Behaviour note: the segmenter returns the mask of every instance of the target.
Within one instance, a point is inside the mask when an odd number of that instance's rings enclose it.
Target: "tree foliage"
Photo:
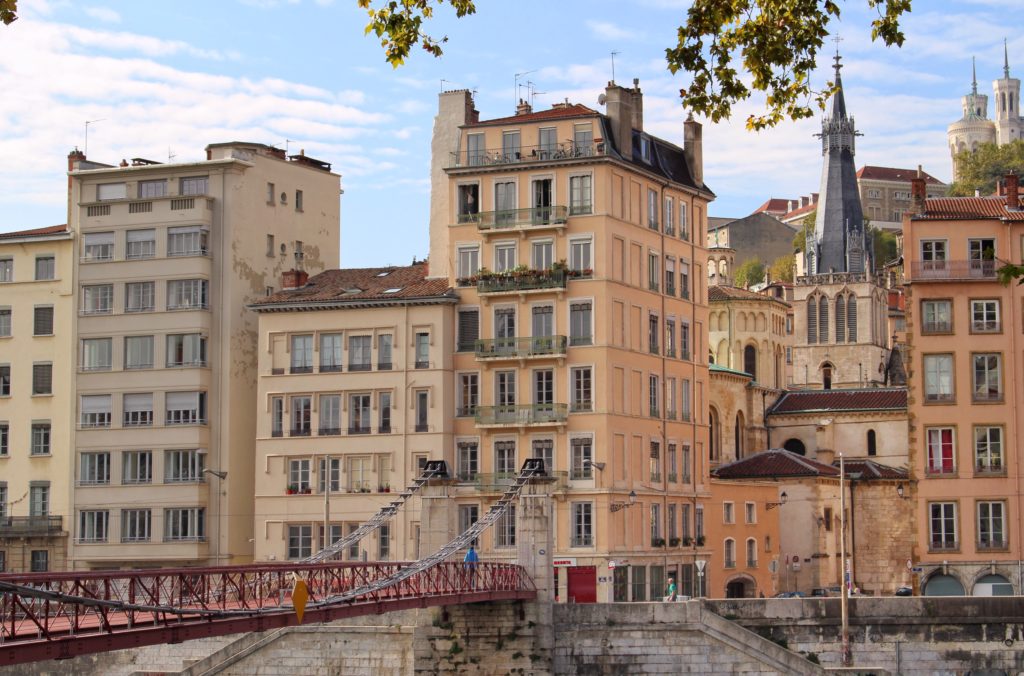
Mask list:
[[[793,244],[794,251],[798,253],[803,253],[806,249],[806,239],[808,234],[814,230],[816,217],[816,210],[811,212],[802,219],[800,230],[794,235]]]
[[[769,269],[769,280],[773,282],[786,282],[790,283],[794,282],[796,265],[795,255],[791,254],[787,254],[779,257],[772,263]]]
[[[869,224],[867,228],[869,236],[872,240],[875,265],[876,271],[881,269],[884,264],[896,259],[899,254],[898,238],[895,234],[889,231],[874,227]]]
[[[0,0],[0,21],[7,26],[17,19],[17,0]]]
[[[738,287],[746,289],[753,285],[764,282],[765,272],[765,264],[758,258],[754,258],[746,261],[734,270],[734,284]]]
[[[447,41],[446,35],[437,40],[425,32],[423,26],[425,20],[429,20],[433,15],[435,5],[439,7],[447,1],[454,9],[458,18],[475,13],[475,5],[473,0],[386,0],[378,5],[374,0],[358,0],[359,7],[366,9],[369,15],[369,21],[365,30],[366,34],[373,33],[380,39],[387,61],[395,67],[401,66],[408,57],[413,46],[420,44],[423,49],[436,57],[444,53],[441,45]]]
[[[1019,139],[999,147],[994,144],[983,144],[973,151],[966,151],[957,155],[958,180],[950,186],[949,196],[972,196],[977,189],[983,195],[989,195],[995,192],[996,182],[1010,172],[1024,173],[1024,140]]]

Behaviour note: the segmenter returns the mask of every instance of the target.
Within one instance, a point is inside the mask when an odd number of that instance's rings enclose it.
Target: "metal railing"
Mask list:
[[[458,476],[460,482],[473,484],[474,489],[483,492],[504,491],[516,482],[518,474],[515,472],[476,473]],[[547,471],[547,476],[554,478],[553,490],[564,489],[568,487],[569,472],[565,471]]]
[[[12,516],[0,517],[0,537],[25,536],[56,534],[63,532],[62,521],[62,516],[42,515],[44,516]]]
[[[948,333],[952,332],[952,322],[947,320],[945,321],[924,321],[922,324],[922,334],[941,333]]]
[[[523,271],[511,271],[499,273],[493,273],[485,277],[478,278],[477,289],[479,293],[491,293],[512,292],[539,289],[565,288],[567,275],[564,270],[527,270]]]
[[[910,282],[935,280],[939,281],[960,280],[997,280],[997,262],[993,260],[945,260],[943,261],[912,261]]]
[[[477,408],[475,419],[477,425],[520,425],[565,423],[567,416],[567,404],[521,404],[490,406],[481,406]]]
[[[458,218],[459,223],[475,223],[480,231],[499,230],[512,228],[520,226],[545,226],[566,224],[568,212],[567,206],[545,206],[526,208],[481,212],[473,214],[460,214]]]
[[[588,158],[605,155],[605,143],[594,143],[584,144],[571,142],[493,149],[467,149],[451,153],[448,168],[471,167],[481,167],[532,162],[559,161]]]
[[[536,356],[562,355],[566,354],[567,340],[566,336],[542,336],[540,337],[520,337],[485,339],[477,340],[475,344],[475,353],[477,358],[514,358]]]

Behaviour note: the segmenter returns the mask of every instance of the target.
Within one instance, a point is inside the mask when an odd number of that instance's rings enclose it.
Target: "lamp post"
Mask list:
[[[628,495],[628,502],[613,502],[610,504],[609,511],[614,513],[633,506],[636,502],[637,496],[635,491],[632,489]]]

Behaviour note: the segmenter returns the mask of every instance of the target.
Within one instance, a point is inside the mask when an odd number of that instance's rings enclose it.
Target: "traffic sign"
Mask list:
[[[698,572],[703,573],[707,563],[706,560],[697,560],[696,563],[697,568]]]

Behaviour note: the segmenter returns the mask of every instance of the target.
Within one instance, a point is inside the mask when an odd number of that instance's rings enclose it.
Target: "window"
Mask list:
[[[554,346],[553,341],[547,339],[554,335],[554,308],[548,304],[541,306],[534,306],[532,309],[532,337],[542,339],[531,341],[531,350],[551,350]]]
[[[33,422],[31,428],[31,443],[30,454],[34,456],[45,455],[49,455],[51,451],[51,424],[48,422]]]
[[[424,369],[429,368],[430,364],[429,359],[429,353],[430,337],[429,333],[424,333],[420,332],[415,334],[415,369]]]
[[[937,333],[948,333],[952,332],[952,303],[948,300],[924,300],[922,304],[923,323],[922,324],[922,334]]]
[[[995,353],[979,354],[972,354],[973,362],[973,401],[999,401],[1003,400],[1001,369],[1001,354]]]
[[[575,215],[588,214],[592,213],[592,175],[579,175],[570,177],[570,215]]]
[[[572,503],[572,535],[571,546],[576,547],[590,547],[594,545],[593,526],[593,503],[587,502]]]
[[[393,336],[390,334],[383,334],[378,336],[378,370],[392,370],[392,354]]]
[[[151,281],[145,282],[135,282],[126,284],[125,293],[125,312],[142,312],[153,311],[155,307],[155,283]]]
[[[349,336],[349,371],[367,371],[371,370],[371,336],[366,335],[362,336]]]
[[[554,394],[554,374],[553,370],[547,369],[535,370],[533,373],[533,402],[538,412],[547,415],[553,414]]]
[[[929,504],[930,542],[931,550],[955,550],[958,546],[956,528],[956,502],[937,502]]]
[[[418,390],[414,392],[415,412],[415,432],[425,432],[429,431],[428,419],[429,401],[429,392],[426,390]]]
[[[272,437],[283,437],[283,432],[284,400],[282,396],[271,397],[271,431]]]
[[[124,426],[128,427],[133,426],[149,426],[153,424],[153,400],[152,393],[134,393],[132,394],[125,394],[123,398],[124,420]]]
[[[289,468],[288,477],[288,489],[293,492],[306,493],[311,492],[311,484],[310,480],[311,472],[311,468],[310,459],[305,458],[299,459],[290,459],[288,464]]]
[[[1005,472],[1003,460],[1003,427],[984,425],[974,427],[974,440],[975,468],[977,473],[1001,473]]]
[[[121,513],[122,520],[121,525],[121,542],[145,542],[151,540],[151,529],[152,513],[150,509],[124,509]]]
[[[127,186],[125,182],[119,183],[110,183],[97,185],[97,201],[102,201],[120,199],[127,199]]]
[[[955,472],[955,458],[954,429],[950,427],[926,428],[926,438],[928,463],[927,470],[929,474],[951,474]]]
[[[390,554],[390,524],[383,524],[378,528],[377,543],[378,547],[377,558],[378,561],[388,561]]]
[[[53,335],[53,313],[54,311],[52,306],[34,306],[33,336],[46,336]]]
[[[80,455],[79,485],[89,485],[110,484],[110,452],[87,452]]]
[[[652,314],[649,317],[649,325],[648,338],[649,352],[652,354],[659,354],[659,345],[660,323],[659,316]]]
[[[745,524],[752,524],[756,523],[756,504],[752,502],[745,502]]]
[[[203,470],[205,466],[205,453],[197,449],[187,450],[169,450],[165,452],[164,465],[164,479],[166,483],[200,482],[203,478]]]
[[[665,291],[666,295],[675,296],[675,262],[674,258],[666,257],[665,262],[665,271],[664,275],[665,283]]]
[[[326,394],[320,395],[319,406],[319,428],[318,433],[325,436],[334,435],[339,435],[341,432],[341,395],[335,394]]]
[[[947,244],[946,240],[922,240],[921,245],[922,268],[926,271],[931,270],[941,270],[945,269],[946,255],[946,248]]]
[[[690,352],[691,336],[690,326],[689,322],[681,321],[680,324],[680,358],[684,360],[690,360],[691,356]]]
[[[592,328],[592,302],[577,302],[570,304],[570,346],[590,345],[593,343]]]
[[[348,488],[349,492],[370,492],[371,488],[371,463],[370,458],[366,457],[347,457],[348,478],[349,484]]]
[[[868,456],[873,456],[877,455],[877,443],[875,430],[868,430],[866,435],[867,447],[867,452]]]
[[[521,141],[519,131],[505,131],[502,135],[502,150],[505,162],[517,161],[520,159]]]
[[[925,400],[934,402],[953,401],[954,395],[953,354],[932,354],[923,356],[924,368],[924,382]]]
[[[37,256],[35,260],[35,280],[51,280],[55,279],[55,256]]]
[[[516,403],[516,371],[499,371],[495,373],[495,403],[500,407],[513,407]]]
[[[495,260],[494,264],[496,272],[502,272],[511,270],[516,267],[516,245],[513,243],[503,243],[495,245],[494,250],[494,256]]]
[[[655,418],[660,417],[660,381],[659,376],[650,373],[649,378],[649,416]]]
[[[206,366],[206,338],[196,332],[195,334],[168,334],[167,339],[167,367],[191,366]]]
[[[12,329],[11,314],[11,309],[9,308],[0,308],[0,337],[7,337],[11,336]]]
[[[342,334],[338,333],[320,334],[320,359],[319,372],[338,372],[342,370],[342,362],[343,341]]]
[[[302,190],[295,190],[295,211],[300,212],[304,211],[304,195]]]
[[[500,477],[503,476],[506,478],[514,476],[517,470],[516,455],[516,446],[515,441],[497,441],[494,443],[495,461],[494,465],[496,474]]]
[[[572,384],[571,399],[571,408],[572,412],[593,411],[593,387],[592,371],[591,367],[575,367],[570,370],[570,375]]]
[[[550,473],[555,468],[554,451],[554,441],[551,439],[533,439],[531,442],[531,458],[538,459],[543,461],[545,470]]]
[[[757,547],[756,540],[752,538],[746,539],[746,566],[749,568],[756,568],[757,564]]]
[[[970,273],[972,277],[990,277],[995,275],[995,239],[985,238],[987,239],[968,239],[968,249],[970,265]]]
[[[111,423],[111,395],[83,395],[81,398],[81,420],[80,424],[82,428],[88,428],[109,427]]]
[[[179,195],[206,195],[208,192],[208,176],[199,176],[195,177],[180,178],[179,189]]]
[[[49,568],[49,550],[31,550],[31,562],[30,564],[31,572],[48,572]]]
[[[736,564],[735,541],[731,538],[727,538],[724,542],[724,568],[735,568]]]
[[[9,431],[9,422],[0,422],[0,457],[7,457],[9,454],[9,444],[10,440]],[[0,506],[4,505],[4,500],[0,498]],[[2,512],[0,512],[0,517],[2,517]]]
[[[153,336],[126,336],[124,345],[125,353],[125,369],[145,369],[152,368],[154,363],[153,355],[154,349],[154,340]]]
[[[792,347],[787,345],[786,350],[786,364],[792,364]]]
[[[83,286],[82,310],[83,314],[108,314],[112,312],[113,302],[113,284],[102,284],[98,285]]]
[[[475,442],[459,442],[457,445],[458,455],[457,459],[458,463],[458,467],[457,471],[459,480],[464,482],[474,480],[479,471],[479,455],[478,444]]]
[[[168,229],[168,236],[167,255],[172,257],[177,256],[184,256],[207,255],[209,233],[207,229],[200,226],[185,226],[181,227],[172,227]]]
[[[164,510],[164,541],[205,541],[205,508],[196,507],[192,508],[173,508]]]
[[[291,362],[290,367],[290,373],[312,373],[313,369],[313,337],[310,333],[305,335],[295,335],[291,336],[290,355]]]
[[[671,441],[667,446],[666,456],[667,460],[667,481],[675,484],[678,480],[678,461],[677,444]]]
[[[168,282],[167,295],[167,310],[190,309],[206,309],[208,305],[208,280],[190,279],[188,280],[173,280]]]
[[[650,481],[656,483],[660,483],[662,479],[661,443],[657,441],[650,441],[649,472]]]
[[[592,466],[593,458],[593,441],[591,437],[575,437],[570,440],[571,463],[570,478],[576,480],[585,480],[593,478],[593,470]]]
[[[667,196],[664,199],[663,220],[664,218],[664,233],[670,235],[674,235],[674,225],[675,221],[674,216],[674,201],[671,197]]]
[[[470,529],[473,525],[479,521],[479,506],[474,504],[472,505],[459,505],[458,510],[458,533],[464,533]],[[475,539],[472,544],[476,546],[477,542]]]
[[[333,493],[340,492],[341,488],[341,458],[337,457],[330,457],[330,491]],[[325,493],[325,480],[327,476],[327,458],[320,458],[318,462],[318,492]]]
[[[496,223],[501,227],[504,225],[510,225],[515,222],[516,210],[518,201],[516,192],[518,187],[514,181],[502,181],[494,184],[495,218]]]
[[[462,417],[471,416],[475,415],[479,402],[479,373],[462,373],[458,375],[459,381],[457,408],[456,415]]]
[[[680,261],[680,297],[684,299],[690,299],[690,286],[689,263],[685,261]]]
[[[366,434],[370,432],[371,421],[370,416],[370,394],[353,394],[349,396],[349,434]]]
[[[138,199],[145,199],[163,197],[167,195],[167,183],[166,179],[159,179],[155,180],[141,180],[137,182]]]
[[[479,214],[479,185],[475,183],[473,184],[458,185],[458,205],[457,223],[467,223],[476,222]]]
[[[730,502],[723,502],[723,524],[735,524],[734,503]]]
[[[312,398],[307,395],[303,396],[291,396],[290,401],[291,421],[290,436],[310,436],[311,432]]]
[[[503,515],[498,518],[495,528],[495,547],[514,547],[516,544],[516,506],[509,505]]]
[[[971,329],[972,333],[998,333],[1001,329],[999,307],[999,299],[991,299],[989,300],[973,300],[970,302],[971,306]]]
[[[0,282],[10,282],[14,281],[13,270],[13,259],[9,258],[2,258],[0,261]]]
[[[656,190],[648,189],[647,194],[647,223],[649,228],[656,230],[659,228],[658,215],[658,194]]]
[[[108,232],[104,233],[87,233],[83,235],[83,251],[82,258],[83,262],[96,261],[104,261],[113,259],[114,253],[115,236],[113,232]]]
[[[681,507],[680,521],[681,519],[681,535],[684,539],[692,537],[691,534],[691,506],[688,504],[683,504]]]
[[[472,166],[480,165],[484,163],[486,156],[486,151],[484,147],[484,141],[485,135],[481,133],[467,134],[467,163]]]
[[[50,487],[49,482],[33,482],[30,484],[29,497],[29,516],[45,516],[49,515],[50,498]]]
[[[681,404],[681,408],[680,412],[682,421],[686,422],[690,421],[692,416],[691,393],[691,381],[688,379],[682,379]]]
[[[152,483],[152,451],[146,450],[140,451],[124,451],[122,454],[122,483],[127,484]]]
[[[977,510],[978,522],[977,526],[978,540],[978,549],[990,549],[1005,548],[1007,545],[1004,526],[1005,520],[1005,503],[1001,501],[982,501],[977,503]]]
[[[206,424],[206,392],[169,392],[165,394],[166,414],[165,424],[172,425]]]
[[[87,371],[103,371],[111,369],[112,353],[112,338],[82,339],[82,370]]]
[[[474,246],[470,247],[459,247],[457,257],[457,275],[459,279],[466,280],[465,283],[469,283],[468,279],[475,276],[479,270],[479,247]]]
[[[631,601],[645,601],[647,592],[647,567],[643,565],[637,566],[630,566],[629,569],[631,577],[630,581],[631,585]]]
[[[93,543],[106,542],[107,540],[109,521],[109,511],[105,510],[84,510],[79,513],[79,528],[77,541],[81,543]]]

